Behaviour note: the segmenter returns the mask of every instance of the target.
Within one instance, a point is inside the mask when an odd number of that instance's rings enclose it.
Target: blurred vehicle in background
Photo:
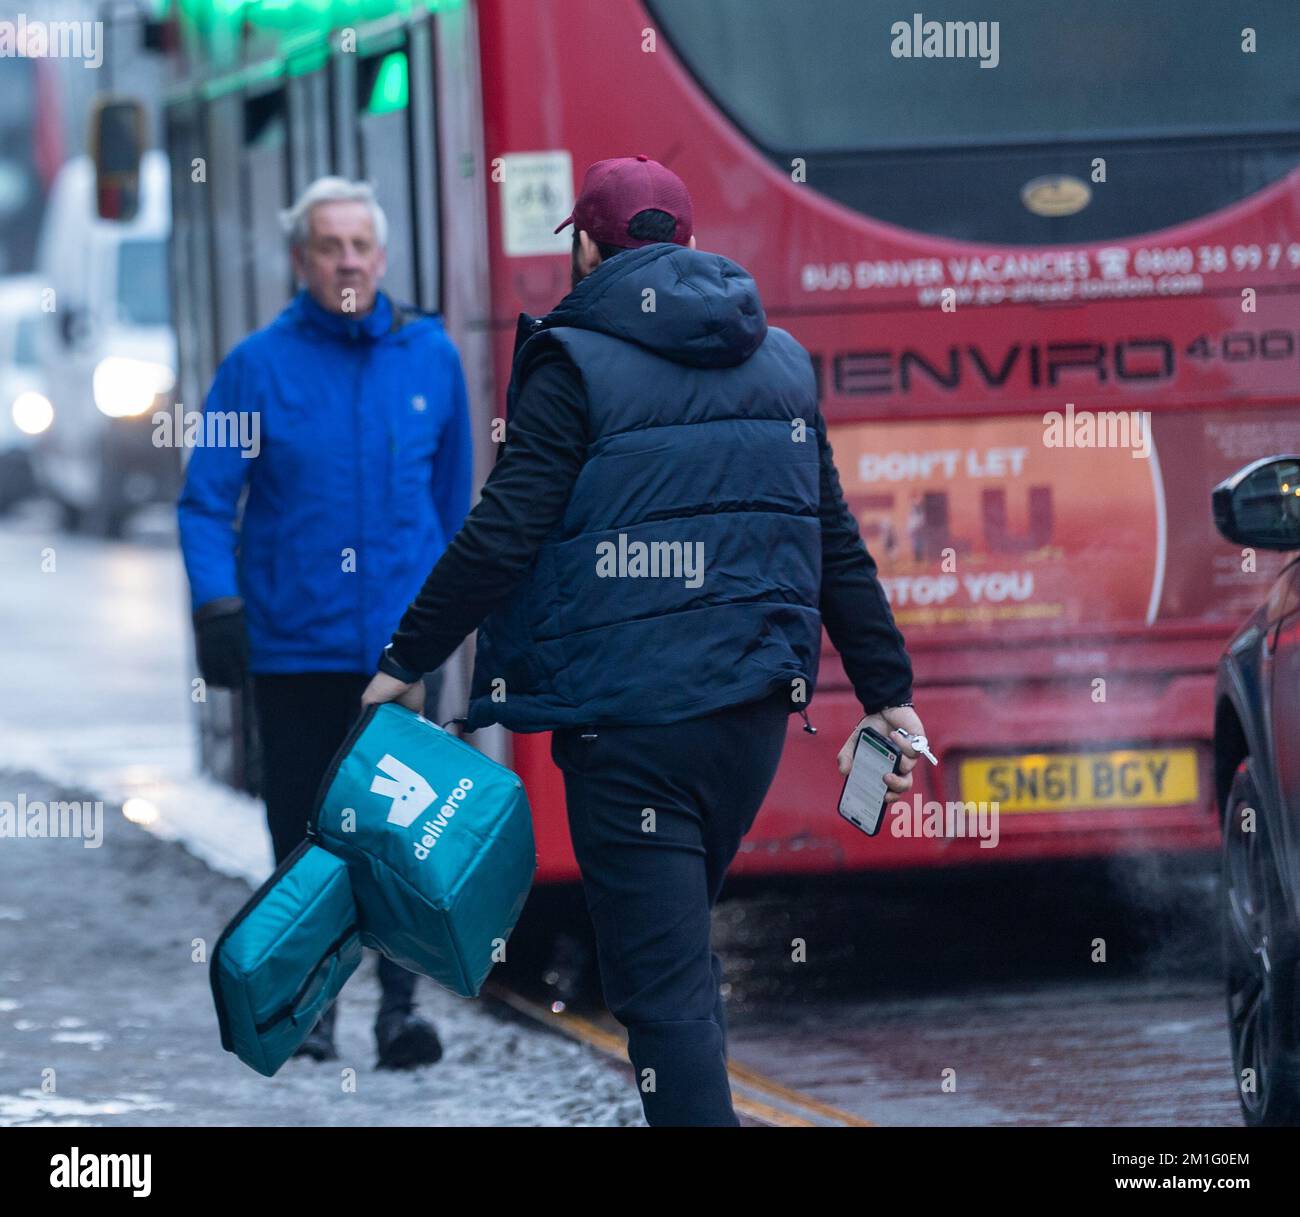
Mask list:
[[[35,460],[40,487],[61,505],[67,526],[105,536],[119,536],[132,511],[148,503],[173,500],[179,486],[179,455],[172,447],[155,447],[153,413],[172,408],[177,345],[171,328],[167,276],[167,243],[170,227],[168,164],[162,152],[148,150],[140,159],[138,208],[130,219],[100,219],[94,161],[87,155],[69,160],[58,173],[47,205],[38,248],[38,268],[43,279],[54,289],[56,304],[41,332],[40,353],[54,409],[54,422],[41,437]]]
[[[37,334],[44,320],[41,309],[42,282],[34,275],[16,275],[0,278],[0,513],[6,512],[33,493],[35,484],[31,458],[36,438],[51,426],[53,410],[37,355]]]
[[[1223,825],[1221,900],[1229,1028],[1236,1081],[1245,1120],[1250,1125],[1300,1124],[1300,557],[1293,554],[1266,597],[1233,636],[1219,662],[1215,716],[1216,780]],[[1300,454],[1257,460],[1218,485],[1213,492],[1214,521],[1225,539],[1252,550],[1300,551]]]
[[[0,58],[0,173],[0,274],[9,275],[31,271],[45,192],[63,155],[57,88],[54,78],[56,67],[52,60],[9,55]]]

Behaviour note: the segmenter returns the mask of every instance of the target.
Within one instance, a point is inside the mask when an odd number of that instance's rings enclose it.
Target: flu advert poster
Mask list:
[[[982,633],[1043,635],[1175,621],[1235,622],[1258,603],[1259,591],[1281,567],[1282,555],[1261,553],[1249,559],[1214,531],[1209,494],[1215,484],[1258,456],[1300,450],[1300,423],[1290,411],[1246,410],[1129,414],[1128,427],[1072,406],[1059,410],[1060,425],[1048,415],[914,422],[880,422],[832,425],[830,436],[846,499],[875,561],[897,622],[910,636]],[[1124,439],[1124,446],[1098,446],[1098,438]]]

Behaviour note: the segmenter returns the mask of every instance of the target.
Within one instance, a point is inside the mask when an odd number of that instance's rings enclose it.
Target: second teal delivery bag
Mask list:
[[[319,1017],[362,961],[362,945],[347,863],[305,840],[291,852],[234,917],[213,948],[209,974],[223,1047],[265,1076],[272,1076],[304,1041]]]
[[[316,842],[348,862],[363,943],[381,950],[389,958],[463,996],[476,996],[520,915],[533,880],[536,856],[531,814],[523,784],[515,774],[421,716],[392,702],[367,708],[325,775],[309,829]]]

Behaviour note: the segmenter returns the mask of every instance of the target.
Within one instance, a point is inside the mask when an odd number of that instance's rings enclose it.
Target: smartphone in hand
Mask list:
[[[845,780],[839,804],[839,814],[870,837],[876,835],[882,822],[888,788],[884,780],[887,774],[899,772],[902,753],[898,747],[870,726],[860,730],[850,771]]]

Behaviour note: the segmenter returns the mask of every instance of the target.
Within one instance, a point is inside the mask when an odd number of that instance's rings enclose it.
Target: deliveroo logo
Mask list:
[[[408,829],[414,821],[436,798],[437,794],[422,776],[390,754],[385,754],[378,763],[379,774],[372,781],[370,791],[391,799],[392,804],[387,817],[387,821]]]

